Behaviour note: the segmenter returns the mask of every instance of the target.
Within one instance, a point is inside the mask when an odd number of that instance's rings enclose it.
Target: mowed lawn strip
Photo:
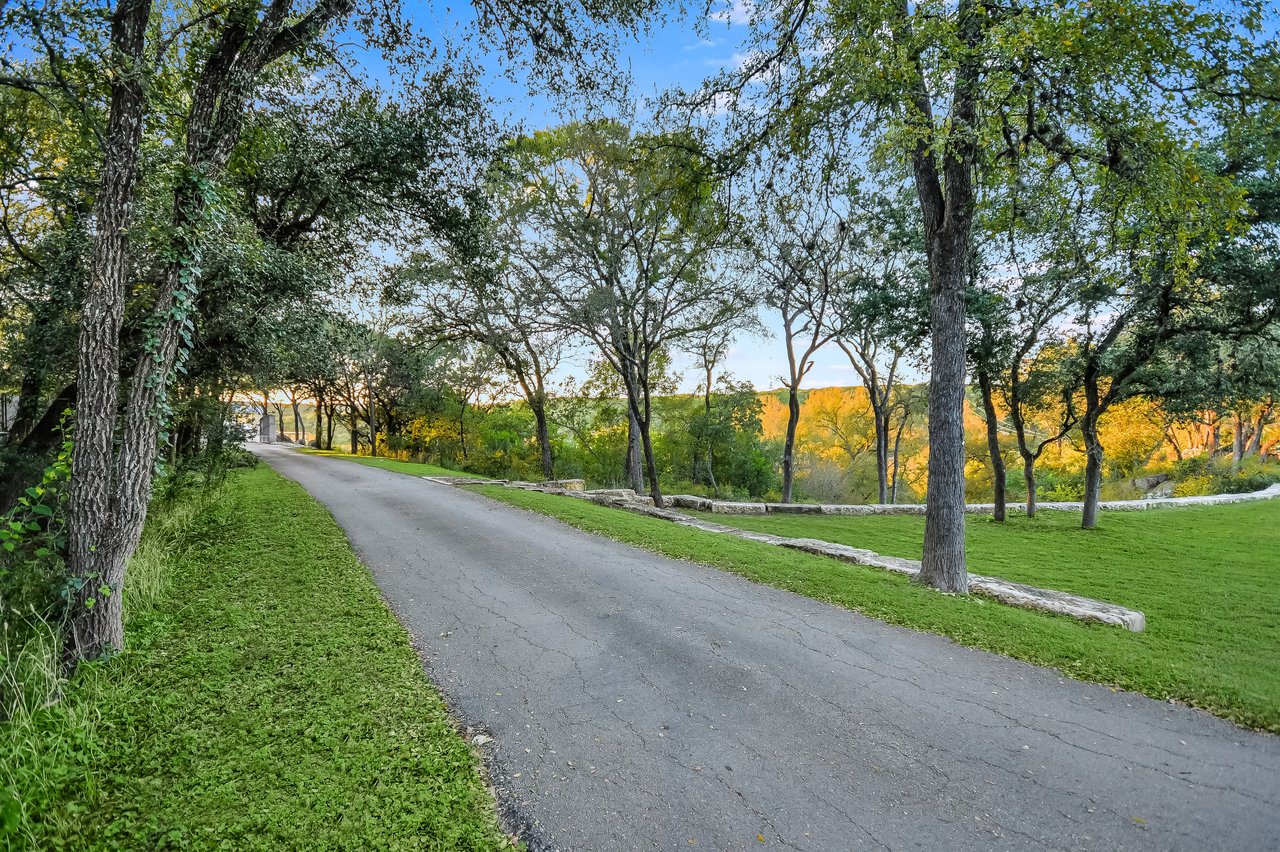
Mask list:
[[[1099,530],[1084,532],[1070,513],[1047,513],[1037,520],[1014,519],[1004,529],[987,519],[969,518],[969,558],[972,571],[1106,599],[1143,610],[1149,619],[1143,634],[1014,608],[976,597],[941,595],[888,572],[698,530],[570,498],[493,486],[476,486],[470,489],[503,502],[554,517],[574,526],[676,558],[699,562],[906,627],[945,635],[961,643],[1059,669],[1070,676],[1139,691],[1155,698],[1180,700],[1248,726],[1280,732],[1280,502],[1133,513],[1104,513]],[[714,520],[783,535],[821,538],[906,557],[920,557],[923,518],[895,516],[856,518],[773,518],[716,516]]]
[[[471,750],[454,728],[406,633],[383,603],[366,568],[357,561],[337,524],[300,486],[261,466],[231,475],[225,493],[195,530],[195,544],[181,562],[164,601],[129,624],[129,652],[106,667],[93,670],[76,685],[102,714],[94,735],[106,753],[92,765],[92,784],[64,804],[75,814],[76,836],[50,839],[50,845],[84,848],[374,849],[490,850],[509,847]]]

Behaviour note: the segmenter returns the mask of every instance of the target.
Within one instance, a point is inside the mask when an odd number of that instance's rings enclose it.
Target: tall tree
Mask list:
[[[857,235],[850,241],[850,253],[856,257],[856,272],[848,277],[837,296],[834,316],[835,342],[845,354],[867,392],[873,418],[879,503],[888,504],[891,492],[889,472],[896,390],[908,359],[915,354],[929,331],[927,285],[919,237],[907,206],[894,194],[853,198],[854,221],[847,227]]]
[[[780,377],[787,392],[788,415],[783,448],[781,497],[783,503],[792,503],[796,466],[796,437],[801,415],[801,387],[814,365],[813,356],[842,332],[837,309],[843,288],[857,271],[849,248],[853,230],[838,207],[839,201],[813,170],[780,171],[760,177],[756,208],[741,225],[743,271],[766,306],[780,315],[783,341],[787,358],[787,373]]]
[[[427,338],[476,344],[495,355],[518,388],[533,415],[544,479],[554,479],[554,460],[547,411],[549,377],[561,361],[565,340],[553,323],[537,281],[518,263],[513,263],[495,246],[475,258],[469,258],[455,247],[443,246],[440,259],[430,254],[419,258],[400,272],[393,288],[397,299],[408,303],[410,314],[407,320],[419,335]]]
[[[637,134],[615,122],[574,123],[520,140],[515,144],[512,193],[524,201],[508,205],[508,244],[516,248],[524,273],[537,280],[547,294],[549,311],[562,326],[586,336],[621,379],[626,391],[629,415],[639,434],[651,496],[659,507],[663,503],[651,435],[654,370],[664,350],[725,319],[705,310],[709,305],[736,305],[734,280],[709,274],[726,235],[726,213],[696,138],[687,135]]]
[[[1050,150],[1066,168],[1081,162],[1099,162],[1117,174],[1135,175],[1140,169],[1131,155],[1139,143],[1180,134],[1169,112],[1196,119],[1205,98],[1214,92],[1246,89],[1266,81],[1253,57],[1261,54],[1255,5],[1187,4],[1171,0],[995,5],[979,0],[813,4],[807,0],[763,0],[752,5],[753,37],[742,66],[711,82],[694,102],[702,107],[728,104],[738,137],[750,141],[785,133],[799,148],[816,135],[844,139],[854,132],[876,140],[876,155],[905,166],[913,176],[926,243],[931,297],[931,364],[929,406],[929,488],[921,582],[949,591],[967,591],[964,551],[964,473],[965,307],[970,243],[986,173],[1017,169],[1021,156],[1037,150]]]
[[[115,451],[115,411],[120,382],[119,340],[124,314],[126,269],[130,259],[128,237],[145,113],[146,40],[151,0],[121,0],[111,18],[112,97],[105,136],[102,187],[95,204],[97,227],[86,295],[81,309],[76,436],[69,504],[69,565],[77,587],[71,621],[71,650],[75,657],[92,659],[123,645],[121,598],[126,561],[137,544],[145,517],[161,424],[167,409],[165,396],[182,342],[192,328],[191,305],[200,276],[199,233],[212,193],[211,182],[220,175],[237,141],[246,107],[264,67],[305,47],[350,10],[349,0],[324,0],[300,17],[287,0],[274,0],[267,7],[239,4],[208,22],[207,40],[190,46],[198,68],[185,123],[185,156],[173,196],[169,228],[171,242],[151,309],[150,337],[128,384],[121,447]]]
[[[45,5],[19,0],[0,5],[0,14],[20,25],[23,42],[50,57],[53,80],[14,71],[7,61],[0,85],[38,93],[51,85],[67,93],[88,123],[101,163],[96,182],[86,290],[81,307],[77,370],[76,444],[69,504],[69,562],[73,585],[70,657],[95,658],[123,644],[120,597],[125,564],[141,533],[161,431],[170,411],[169,386],[182,367],[195,325],[207,234],[222,211],[214,202],[249,110],[263,91],[259,84],[266,71],[297,61],[321,64],[343,54],[342,47],[313,53],[310,48],[353,9],[353,0],[240,0],[208,10],[154,10],[150,0],[65,6],[80,21],[110,20],[106,42],[69,27],[46,28]],[[525,56],[549,80],[560,66],[582,70],[609,34],[599,23],[634,25],[657,4],[599,0],[550,2],[532,10],[522,3],[475,1],[478,28],[494,36],[510,57]],[[354,25],[377,48],[397,54],[412,73],[428,66],[433,47],[403,28],[393,0],[356,15]],[[137,192],[144,133],[155,129],[157,145],[146,150],[165,167],[148,170],[148,193],[140,199]],[[97,84],[83,87],[58,72],[72,66],[94,68]],[[139,318],[141,345],[136,357],[125,327],[126,316]],[[134,228],[139,199],[147,206],[147,228]],[[125,288],[134,271],[145,275],[142,288]]]

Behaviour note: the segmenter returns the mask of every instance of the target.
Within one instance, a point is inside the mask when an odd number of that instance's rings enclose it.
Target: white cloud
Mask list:
[[[710,58],[705,60],[705,64],[710,67],[729,69],[740,71],[751,62],[761,59],[764,55],[758,51],[737,51],[727,58]]]
[[[729,24],[731,26],[749,24],[756,10],[754,0],[726,0],[724,7],[710,13],[711,19]]]

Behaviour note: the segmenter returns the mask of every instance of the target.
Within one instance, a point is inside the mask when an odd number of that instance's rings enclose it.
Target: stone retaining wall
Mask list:
[[[927,507],[923,504],[800,504],[719,501],[695,495],[673,495],[664,499],[673,506],[716,514],[737,515],[794,514],[827,515],[923,515]],[[1133,500],[1103,501],[1099,503],[1100,509],[1111,511],[1137,511],[1198,505],[1221,505],[1280,497],[1280,483],[1256,492],[1193,497],[1176,497]],[[1083,502],[1050,501],[1037,503],[1037,509],[1050,510],[1083,511]],[[965,513],[987,515],[994,513],[994,504],[966,504]],[[1005,508],[1010,512],[1025,511],[1025,506],[1020,503],[1009,503]]]

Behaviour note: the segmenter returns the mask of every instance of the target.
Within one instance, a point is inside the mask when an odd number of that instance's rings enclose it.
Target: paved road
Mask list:
[[[1280,849],[1280,738],[1243,731],[1204,713],[1065,679],[1054,672],[883,623],[709,568],[659,557],[457,489],[344,461],[260,447],[271,466],[300,482],[333,512],[400,618],[416,638],[430,674],[457,715],[494,738],[483,750],[506,818],[533,850],[766,849]]]

